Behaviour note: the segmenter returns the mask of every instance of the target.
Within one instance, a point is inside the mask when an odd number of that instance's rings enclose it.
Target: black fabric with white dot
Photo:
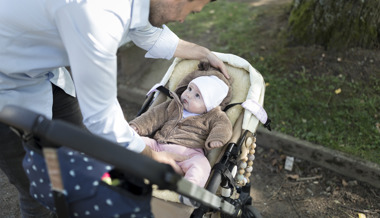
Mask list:
[[[70,213],[72,217],[134,217],[138,218],[147,217],[153,217],[150,205],[151,195],[135,195],[125,190],[112,188],[100,181],[104,172],[108,172],[114,167],[67,148],[62,147],[58,149],[58,154],[65,191],[64,192],[70,208]],[[27,153],[23,162],[23,166],[30,181],[31,186],[30,191],[31,195],[49,209],[54,211],[55,209],[53,196],[45,162],[41,154],[25,147]]]

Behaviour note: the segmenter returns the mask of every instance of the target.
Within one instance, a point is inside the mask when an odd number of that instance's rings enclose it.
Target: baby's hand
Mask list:
[[[211,141],[209,144],[210,149],[221,147],[223,146],[223,143],[220,141]]]

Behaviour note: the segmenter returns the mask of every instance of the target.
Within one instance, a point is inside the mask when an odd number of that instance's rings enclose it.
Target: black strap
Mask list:
[[[233,177],[230,171],[226,166],[227,165],[225,165],[221,163],[216,163],[213,167],[213,169],[219,171],[223,174],[224,178],[228,180],[229,182],[230,187],[236,187],[237,185],[234,178]]]
[[[264,127],[268,129],[270,131],[271,131],[270,122],[271,124],[271,119],[268,118],[265,124],[264,123]]]
[[[55,204],[56,209],[56,213],[58,217],[59,218],[65,218],[70,217],[69,214],[69,210],[68,203],[67,203],[65,195],[63,193],[53,190],[54,206]]]
[[[168,97],[172,99],[174,98],[170,95],[170,90],[165,87],[161,85],[162,86],[157,86],[159,87],[155,88],[164,94]]]
[[[234,103],[227,105],[224,109],[223,111],[226,112],[228,112],[226,111],[233,107],[237,105],[241,105],[243,103]]]

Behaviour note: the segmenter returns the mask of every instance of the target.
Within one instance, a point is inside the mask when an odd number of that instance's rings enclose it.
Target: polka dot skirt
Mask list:
[[[101,177],[105,172],[109,172],[113,167],[84,155],[85,154],[62,147],[58,151],[58,155],[61,169],[61,173],[64,185],[64,191],[69,207],[71,217],[134,217],[138,218],[143,217],[153,217],[150,206],[151,193],[144,195],[135,195],[125,190],[119,188],[111,187],[100,181]],[[31,195],[49,209],[55,211],[54,202],[46,166],[43,157],[40,153],[25,147],[27,153],[23,161],[23,166],[30,181],[31,186],[30,191]]]

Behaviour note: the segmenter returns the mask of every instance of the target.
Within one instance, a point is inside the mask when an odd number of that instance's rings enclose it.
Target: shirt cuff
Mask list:
[[[124,145],[127,149],[135,152],[140,153],[145,149],[146,145],[145,143],[139,135],[131,128],[130,127],[130,131],[134,132],[133,133],[133,139],[132,141],[128,143],[124,143]]]
[[[179,37],[174,33],[165,25],[163,25],[163,29],[159,38],[151,49],[146,53],[145,57],[148,58],[159,58],[166,59],[170,60],[173,57],[179,42]]]

